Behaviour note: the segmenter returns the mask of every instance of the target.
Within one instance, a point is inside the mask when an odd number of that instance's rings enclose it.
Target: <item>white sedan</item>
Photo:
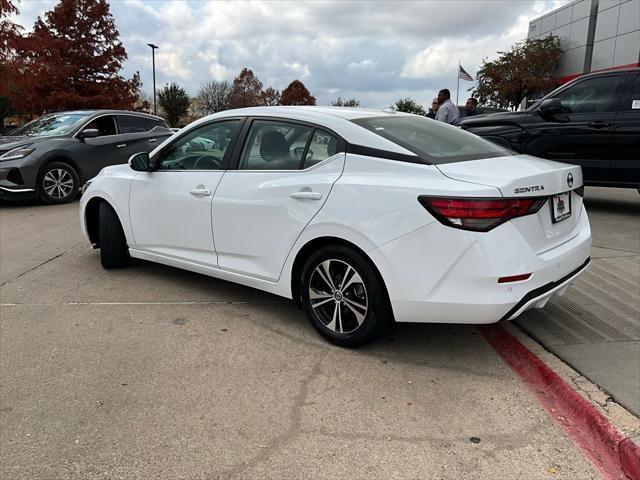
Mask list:
[[[81,224],[87,239],[100,250],[104,268],[124,267],[131,257],[153,261],[253,287],[294,300],[304,308],[317,332],[332,342],[344,346],[359,346],[374,339],[392,322],[492,323],[515,318],[526,309],[543,306],[553,294],[562,294],[570,282],[583,272],[589,261],[592,234],[584,205],[581,167],[516,154],[464,131],[423,117],[389,111],[320,107],[260,107],[221,112],[202,119],[177,132],[152,152],[133,155],[127,165],[107,167],[85,187],[80,206]]]

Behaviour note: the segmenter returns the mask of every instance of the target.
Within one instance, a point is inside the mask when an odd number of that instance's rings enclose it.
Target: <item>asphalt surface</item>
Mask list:
[[[229,283],[151,263],[139,262],[124,270],[106,271],[99,266],[99,253],[86,245],[80,234],[76,203],[64,206],[0,205],[0,477],[10,479],[226,478],[429,479],[592,479],[600,476],[559,429],[514,374],[471,326],[401,325],[376,344],[354,351],[329,346],[315,333],[302,312],[285,300]]]

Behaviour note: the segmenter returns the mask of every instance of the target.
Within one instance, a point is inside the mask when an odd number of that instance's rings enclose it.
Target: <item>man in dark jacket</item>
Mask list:
[[[436,114],[439,107],[438,97],[434,98],[426,116],[431,119],[435,119]]]
[[[467,117],[477,115],[478,113],[477,109],[478,101],[476,98],[470,97],[466,102],[465,108]]]

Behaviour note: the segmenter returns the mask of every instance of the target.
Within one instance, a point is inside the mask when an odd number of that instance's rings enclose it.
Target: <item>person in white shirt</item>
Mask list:
[[[448,124],[457,125],[459,120],[459,111],[457,106],[453,104],[450,100],[450,92],[447,88],[439,91],[438,95],[439,107],[435,116],[435,120],[441,121]]]

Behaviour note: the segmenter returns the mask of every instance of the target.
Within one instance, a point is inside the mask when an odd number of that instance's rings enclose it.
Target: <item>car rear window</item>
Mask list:
[[[396,116],[373,117],[353,120],[351,121],[412,152],[429,163],[439,164],[513,155],[512,152],[464,130],[427,118],[414,115],[400,115]]]

